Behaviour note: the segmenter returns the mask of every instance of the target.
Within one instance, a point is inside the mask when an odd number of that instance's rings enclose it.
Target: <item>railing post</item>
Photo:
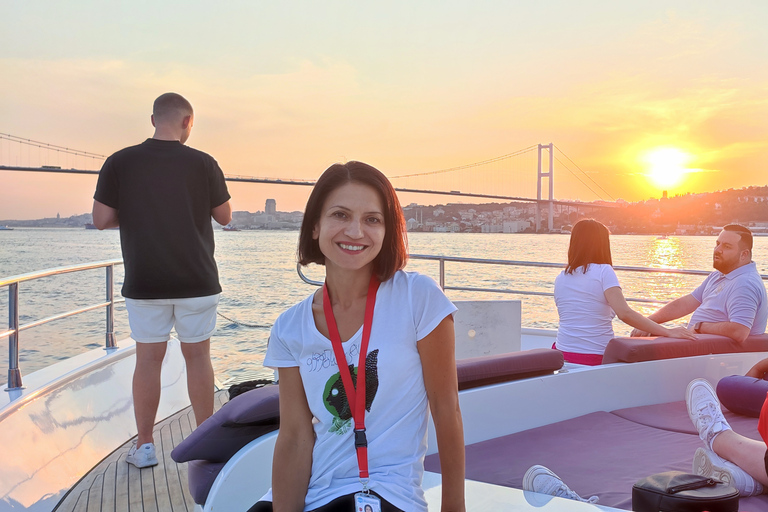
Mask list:
[[[441,289],[444,290],[445,288],[445,260],[442,258],[440,258],[439,261],[440,284]]]
[[[9,330],[13,331],[9,337],[9,357],[8,380],[8,386],[4,391],[14,391],[22,388],[22,378],[19,366],[19,312],[18,308],[19,294],[18,287],[20,283],[13,283],[9,285]]]
[[[106,336],[105,349],[110,349],[117,348],[114,331],[114,265],[108,265],[106,268],[106,301],[109,303],[106,307]]]

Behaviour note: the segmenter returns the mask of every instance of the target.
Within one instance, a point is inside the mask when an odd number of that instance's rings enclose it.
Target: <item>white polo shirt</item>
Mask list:
[[[689,329],[699,322],[734,322],[750,327],[750,335],[765,333],[768,317],[768,301],[765,287],[753,261],[726,274],[716,270],[709,275],[700,286],[690,294],[701,303],[692,316],[689,323]]]

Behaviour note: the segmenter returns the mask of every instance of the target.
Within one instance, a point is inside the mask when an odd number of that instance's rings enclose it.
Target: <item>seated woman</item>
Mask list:
[[[555,279],[554,295],[559,317],[559,324],[556,341],[553,347],[563,352],[566,361],[586,365],[599,365],[608,342],[614,337],[612,322],[614,316],[631,326],[658,336],[695,339],[695,333],[685,328],[679,327],[670,329],[662,326],[631,309],[625,300],[616,275],[613,270],[608,229],[601,223],[592,219],[584,219],[575,224],[571,233],[567,266]]]
[[[300,232],[298,254],[301,265],[313,263],[325,266],[325,285],[279,316],[272,329],[263,365],[279,369],[280,426],[273,457],[272,490],[251,508],[251,512],[279,511],[352,512],[370,507],[373,512],[427,511],[422,484],[429,412],[434,421],[443,482],[442,509],[464,511],[464,447],[455,358],[453,316],[456,308],[431,278],[402,270],[407,260],[405,220],[394,189],[383,173],[366,164],[355,161],[331,166],[318,180],[309,198]]]
[[[686,394],[686,401],[689,415],[697,429],[705,447],[696,450],[693,462],[693,473],[714,478],[730,484],[738,490],[741,496],[750,496],[762,494],[768,487],[768,452],[765,447],[768,442],[768,400],[764,391],[758,428],[765,443],[748,438],[733,431],[722,413],[719,401],[712,386],[705,379],[697,379],[689,383]],[[768,369],[768,358],[757,363],[747,374],[748,377],[757,376],[762,379]],[[760,407],[759,402],[753,397],[747,408],[752,409]]]

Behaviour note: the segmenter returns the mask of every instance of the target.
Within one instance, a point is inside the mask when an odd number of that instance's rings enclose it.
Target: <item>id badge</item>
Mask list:
[[[360,492],[354,495],[355,501],[355,512],[381,512],[381,503],[379,498],[372,494]]]

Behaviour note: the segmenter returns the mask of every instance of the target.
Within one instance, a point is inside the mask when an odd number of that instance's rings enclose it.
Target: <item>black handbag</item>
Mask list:
[[[735,488],[717,480],[707,477],[675,471],[669,471],[644,478],[635,483],[632,490],[632,511],[640,512],[738,512],[739,504],[739,493]]]

